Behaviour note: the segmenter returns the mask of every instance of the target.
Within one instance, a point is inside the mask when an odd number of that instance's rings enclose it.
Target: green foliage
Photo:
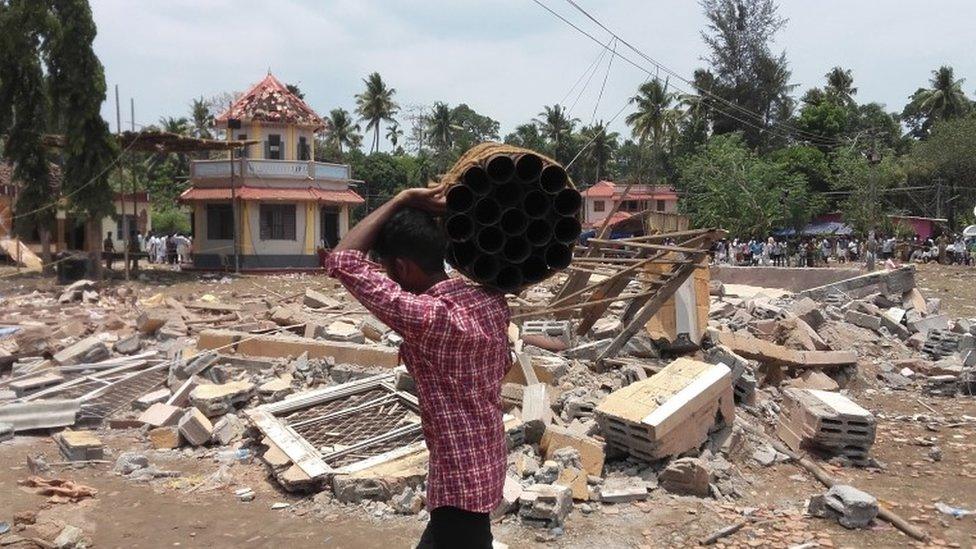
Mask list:
[[[357,111],[363,121],[367,121],[366,132],[372,130],[374,134],[371,151],[375,153],[379,150],[380,140],[380,125],[384,122],[394,122],[393,117],[399,109],[398,104],[393,100],[396,90],[387,86],[378,72],[373,72],[363,80],[366,87],[363,93],[356,95]]]
[[[844,220],[853,227],[856,233],[864,236],[871,230],[880,227],[888,211],[884,203],[885,191],[894,187],[904,181],[904,172],[897,159],[888,157],[878,164],[872,164],[862,155],[854,151],[840,149],[833,159],[834,172],[833,177],[833,188],[850,192],[841,204]]]
[[[732,234],[762,236],[768,234],[775,228],[784,226],[801,227],[824,207],[820,196],[810,192],[803,174],[790,173],[781,165],[761,158],[748,149],[741,136],[733,134],[714,137],[695,154],[680,160],[678,165],[684,192],[680,205],[692,218],[693,223],[700,227],[721,227],[730,230]]]
[[[325,117],[326,128],[325,133],[325,139],[316,144],[316,158],[321,160],[338,162],[342,161],[344,150],[356,149],[360,147],[362,139],[359,125],[355,123],[349,112],[341,108],[331,110],[329,116]]]
[[[152,219],[153,230],[159,232],[170,234],[176,233],[189,234],[191,230],[191,226],[189,218],[190,213],[174,205],[157,207],[154,211]]]
[[[930,81],[930,88],[920,88],[912,95],[911,100],[903,112],[902,116],[914,136],[920,139],[926,138],[936,122],[966,117],[973,109],[973,103],[966,95],[962,89],[962,85],[965,79],[956,79],[953,68],[948,66],[943,66],[933,72]]]
[[[823,192],[830,190],[831,174],[831,168],[827,156],[818,148],[805,145],[796,145],[772,151],[768,156],[769,159],[780,166],[789,173],[803,175],[812,191]]]
[[[948,201],[946,213],[950,220],[950,225],[957,226],[964,222],[963,216],[968,214],[976,203],[976,118],[971,117],[966,119],[937,122],[934,126],[928,139],[919,143],[908,158],[915,173],[928,180],[941,184],[945,184],[953,200]]]
[[[819,140],[835,140],[847,131],[849,124],[849,107],[842,104],[836,99],[829,96],[814,104],[805,104],[801,109],[797,124],[798,128],[807,134],[817,136],[817,144],[824,150],[829,150],[831,145]]]

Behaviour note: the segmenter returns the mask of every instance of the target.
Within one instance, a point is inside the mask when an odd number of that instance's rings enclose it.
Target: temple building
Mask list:
[[[270,73],[215,119],[217,128],[224,131],[227,140],[247,141],[252,143],[230,158],[192,161],[191,166],[190,188],[181,195],[180,201],[193,206],[193,266],[202,269],[234,269],[236,250],[241,270],[278,270],[315,268],[319,266],[318,248],[332,248],[348,232],[351,209],[365,201],[354,190],[349,166],[314,161],[314,135],[326,129],[323,119]]]

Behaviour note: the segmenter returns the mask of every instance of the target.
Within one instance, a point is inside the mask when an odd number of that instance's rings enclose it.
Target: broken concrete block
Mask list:
[[[949,326],[949,317],[946,315],[935,315],[933,316],[929,316],[916,320],[910,321],[908,324],[908,329],[915,333],[927,334],[931,330],[948,330]]]
[[[92,363],[104,360],[110,357],[110,351],[102,341],[96,336],[90,336],[60,351],[53,356],[54,361],[61,365],[71,365],[85,363]]]
[[[125,355],[131,355],[136,353],[141,349],[142,343],[141,338],[139,334],[133,334],[119,339],[113,346],[113,350],[117,353]]]
[[[311,323],[306,324],[305,338],[309,338],[351,343],[361,344],[365,342],[365,336],[354,324],[343,321],[336,321],[326,325]]]
[[[251,397],[254,390],[254,385],[246,381],[235,381],[230,383],[220,384],[210,384],[200,385],[191,391],[189,397],[190,403],[209,417],[213,417],[228,413],[247,402]]]
[[[0,404],[0,422],[13,425],[16,432],[28,430],[63,427],[74,425],[81,406],[81,400],[75,399],[71,400],[40,400],[28,402]]]
[[[532,444],[539,442],[552,419],[552,412],[547,385],[543,383],[537,383],[526,387],[522,390],[522,419],[524,426],[526,443]]]
[[[148,431],[147,435],[151,444],[154,449],[175,449],[181,447],[182,439],[178,427],[174,426],[167,426],[165,427],[159,427]]]
[[[198,409],[194,407],[188,409],[178,422],[179,432],[189,443],[195,446],[201,446],[207,444],[212,439],[213,425],[207,417]]]
[[[334,475],[332,482],[333,493],[336,499],[343,503],[359,503],[363,501],[387,501],[395,495],[401,493],[407,484],[401,479],[390,477],[378,477],[374,476],[364,477],[359,477],[347,475]]]
[[[958,351],[960,343],[960,335],[943,329],[933,329],[928,331],[925,341],[922,346],[921,351],[929,357],[933,359],[945,358],[953,355]]]
[[[140,314],[136,321],[136,327],[139,332],[145,335],[154,335],[169,321],[172,316],[168,310],[160,309],[149,309]]]
[[[502,499],[491,513],[491,519],[495,520],[515,510],[517,506],[522,493],[523,489],[519,482],[506,474],[505,482],[503,488]]]
[[[818,370],[806,370],[797,378],[793,379],[788,382],[789,387],[805,389],[814,389],[826,391],[836,391],[840,389],[839,385],[835,380]]]
[[[822,338],[811,326],[801,319],[797,317],[790,318],[776,322],[775,338],[785,346],[796,349],[808,351],[829,350],[829,346]]]
[[[425,507],[425,497],[420,491],[408,486],[402,493],[392,498],[391,505],[396,512],[400,514],[415,515],[419,513]]]
[[[722,364],[716,365],[680,357],[645,381],[632,384],[609,395],[596,410],[596,417],[604,437],[611,446],[642,460],[653,461],[669,456],[678,455],[701,445],[711,431],[731,424],[734,418],[734,400],[730,369]]]
[[[171,394],[170,390],[167,388],[162,388],[143,395],[134,401],[132,405],[135,410],[146,410],[156,403],[165,403],[170,398]]]
[[[875,439],[876,421],[872,414],[841,394],[819,390],[786,388],[783,392],[783,400],[777,428],[778,436],[794,451],[816,451],[830,455],[841,455],[860,465],[867,464],[869,450]]]
[[[290,380],[279,377],[273,379],[260,385],[257,390],[263,402],[274,402],[280,400],[294,392],[294,389],[292,388]]]
[[[218,445],[225,446],[231,444],[241,439],[245,431],[245,426],[242,420],[234,414],[226,414],[214,424],[213,429],[212,438]]]
[[[306,289],[305,295],[303,301],[304,305],[311,308],[337,308],[341,306],[341,302],[334,298],[328,296],[322,293],[312,289]]]
[[[626,503],[636,501],[642,501],[648,498],[648,490],[644,480],[638,477],[620,478],[607,478],[599,488],[599,498],[601,502],[608,503]]]
[[[336,364],[354,364],[362,366],[372,366],[394,368],[399,364],[398,350],[394,348],[319,340],[283,335],[271,335],[256,337],[251,334],[221,330],[213,337],[205,336],[209,330],[201,333],[197,343],[199,350],[208,349],[210,345],[231,339],[231,345],[236,348],[236,352],[242,356],[261,357],[298,357],[307,352],[309,358],[332,358]]]
[[[658,476],[659,485],[664,489],[672,493],[702,497],[708,497],[710,493],[709,489],[710,475],[704,461],[698,458],[688,458],[673,459],[668,465]]]
[[[145,468],[149,465],[148,458],[143,454],[136,452],[125,452],[119,455],[113,468],[113,472],[123,475],[128,475],[135,471]]]
[[[579,452],[583,468],[589,474],[596,476],[602,476],[605,454],[604,444],[594,439],[574,433],[568,429],[553,424],[548,426],[540,442],[540,448],[546,460],[549,460],[554,453],[561,448],[568,447],[574,448]]]
[[[836,519],[842,526],[851,529],[864,528],[868,527],[878,514],[879,510],[877,499],[869,494],[848,485],[837,484],[832,487],[824,494],[811,498],[808,509],[811,515],[820,517]]]
[[[852,351],[800,351],[791,349],[753,337],[740,335],[722,331],[709,330],[709,336],[713,342],[727,346],[734,352],[746,358],[757,360],[765,364],[770,364],[805,368],[814,367],[838,367],[855,365],[857,361],[857,354]]]
[[[373,316],[369,315],[362,319],[358,327],[365,337],[373,341],[377,342],[381,341],[384,336],[392,330],[386,325]]]
[[[138,417],[138,421],[149,426],[154,427],[172,426],[177,425],[184,412],[181,408],[160,402],[152,405]]]
[[[520,499],[520,505],[519,514],[525,524],[548,528],[561,526],[572,509],[572,493],[570,488],[559,485],[533,484],[523,490]]]
[[[0,422],[0,442],[13,439],[15,433],[13,424]]]
[[[94,432],[85,430],[79,431],[66,430],[58,434],[54,437],[62,455],[69,461],[78,461],[99,460],[103,459],[104,455],[102,442],[95,436]]]
[[[9,382],[8,387],[18,398],[64,382],[65,378],[58,374],[49,372],[14,381]]]
[[[587,481],[588,477],[585,471],[577,467],[563,467],[559,472],[554,484],[565,486],[570,488],[573,500],[580,501],[587,501],[590,499],[589,494],[589,489]]]
[[[835,282],[822,286],[808,289],[800,292],[801,296],[809,297],[815,300],[822,300],[831,295],[838,294],[844,295],[848,299],[865,297],[874,293],[893,294],[900,294],[915,288],[915,265],[909,265],[898,269],[878,271]]]
[[[85,546],[84,533],[81,529],[75,526],[69,524],[64,526],[58,535],[54,540],[53,545],[53,549],[77,549]]]
[[[526,478],[535,475],[540,466],[540,462],[535,456],[527,454],[523,452],[517,452],[513,459],[513,464],[515,472],[522,478]]]
[[[845,321],[856,326],[872,330],[876,332],[880,330],[881,324],[881,317],[877,316],[874,316],[852,310],[848,310],[845,314]]]

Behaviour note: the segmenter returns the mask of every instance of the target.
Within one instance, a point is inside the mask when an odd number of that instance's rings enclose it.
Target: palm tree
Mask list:
[[[213,127],[214,118],[205,99],[202,96],[198,99],[193,99],[191,105],[191,115],[195,137],[209,139],[213,136],[209,128]]]
[[[955,79],[953,67],[943,66],[932,72],[933,76],[930,81],[931,89],[920,89],[913,97],[912,103],[933,122],[937,120],[947,120],[962,117],[971,110],[972,104],[963,91],[962,86],[965,79]]]
[[[618,146],[619,133],[615,132],[607,132],[607,126],[602,120],[597,124],[584,128],[582,132],[583,138],[588,145],[585,155],[586,162],[594,167],[594,183],[599,182],[606,173],[606,168],[613,156]]]
[[[350,148],[358,147],[361,143],[362,137],[359,124],[355,124],[349,112],[341,108],[330,110],[329,116],[325,120],[327,128],[326,131],[327,135],[326,142],[331,146],[336,147],[341,158],[344,145]]]
[[[191,126],[189,120],[184,117],[175,118],[173,117],[162,117],[159,121],[161,127],[161,131],[182,135],[189,135],[191,132]]]
[[[429,142],[438,152],[443,153],[450,149],[453,145],[455,132],[457,128],[454,112],[448,105],[442,102],[436,102],[427,121]]]
[[[534,120],[543,136],[547,138],[552,145],[554,154],[558,159],[562,148],[561,146],[564,141],[572,132],[579,120],[575,118],[569,118],[567,111],[563,106],[558,104],[551,106],[544,106],[544,111],[539,113],[539,118]]]
[[[673,106],[677,98],[676,94],[668,90],[668,82],[662,83],[657,79],[643,83],[638,90],[638,94],[631,99],[632,103],[636,104],[637,110],[626,117],[625,122],[632,127],[633,135],[638,139],[642,146],[649,141],[655,149],[660,149],[662,144],[668,139],[668,131],[673,131],[681,117],[681,111]]]
[[[378,72],[374,72],[362,81],[366,84],[365,92],[356,95],[357,111],[362,120],[367,122],[366,131],[372,130],[374,134],[371,152],[377,152],[380,144],[380,126],[383,121],[393,122],[393,116],[399,110],[399,106],[393,101],[393,97],[396,92],[395,88],[388,88]]]
[[[396,150],[400,139],[404,133],[402,129],[400,129],[399,124],[395,121],[387,128],[386,138],[391,144],[394,150]]]
[[[841,102],[847,105],[852,105],[855,103],[853,96],[857,94],[857,88],[853,86],[854,79],[851,70],[842,68],[838,66],[834,68],[824,76],[827,78],[826,93],[841,100]]]

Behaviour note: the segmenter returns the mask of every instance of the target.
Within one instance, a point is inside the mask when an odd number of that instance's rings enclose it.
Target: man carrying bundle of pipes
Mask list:
[[[430,520],[418,548],[491,548],[492,542],[489,514],[501,500],[505,476],[507,451],[501,408],[501,381],[511,364],[507,334],[510,313],[502,292],[471,284],[460,278],[449,278],[444,271],[445,236],[432,215],[444,211],[445,203],[441,189],[409,189],[400,193],[361,221],[339,242],[326,261],[326,268],[363,306],[404,338],[399,351],[417,386],[423,431],[430,456],[427,483],[427,506],[430,511]],[[383,267],[368,260],[366,254],[371,251],[380,259]]]

